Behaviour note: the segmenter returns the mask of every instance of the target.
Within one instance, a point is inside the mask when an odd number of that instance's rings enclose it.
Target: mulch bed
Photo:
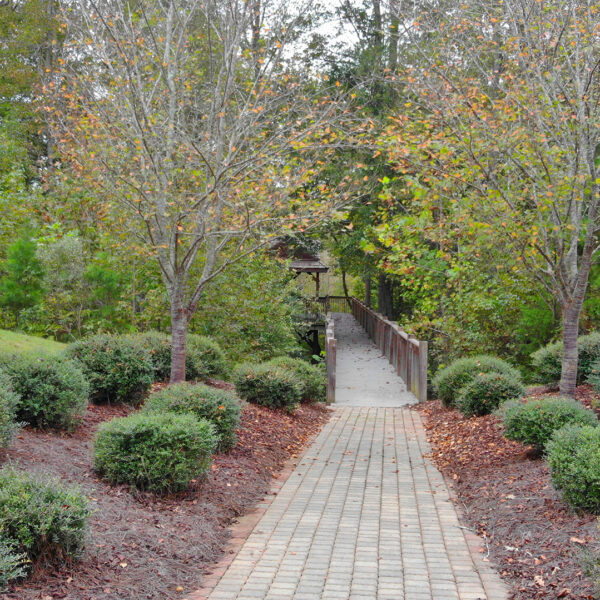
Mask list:
[[[577,515],[566,506],[552,487],[546,463],[533,457],[529,447],[504,439],[497,417],[492,416],[465,418],[458,411],[446,409],[436,400],[417,407],[425,418],[425,425],[432,450],[432,458],[456,492],[467,523],[484,539],[483,554],[494,564],[511,587],[511,598],[521,600],[568,598],[580,600],[595,598],[593,584],[582,572],[581,562],[582,552],[599,550],[597,517],[592,515]],[[589,406],[595,396],[589,387],[583,386],[578,392],[579,399]],[[541,395],[548,390],[537,389],[534,395]]]
[[[58,569],[37,564],[31,577],[6,594],[0,594],[1,600],[140,600],[144,599],[179,600],[200,586],[203,574],[222,554],[229,538],[228,526],[264,498],[270,487],[272,479],[288,459],[296,456],[307,442],[329,418],[329,410],[321,405],[304,405],[292,415],[252,405],[244,406],[238,444],[229,453],[216,455],[210,475],[183,494],[161,498],[142,493],[134,493],[126,486],[109,485],[98,479],[92,469],[91,440],[100,422],[128,414],[132,410],[119,406],[92,406],[88,410],[82,425],[70,436],[24,429],[0,462],[12,462],[25,469],[53,474],[67,483],[80,485],[90,500],[94,513],[90,520],[90,532],[85,555],[82,560]]]

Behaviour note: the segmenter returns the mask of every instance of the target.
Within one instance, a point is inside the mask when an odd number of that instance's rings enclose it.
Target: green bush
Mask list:
[[[13,389],[20,397],[17,407],[17,418],[34,427],[71,430],[79,423],[85,412],[89,395],[89,385],[78,363],[63,356],[55,356],[43,354],[27,353],[22,355],[4,356],[0,358],[2,368],[10,377]]]
[[[206,420],[199,420],[191,414],[172,414],[138,413],[104,423],[99,427],[94,446],[94,463],[96,471],[112,483],[125,483],[139,489],[160,493],[176,492],[187,488],[192,479],[198,478],[208,470],[218,439],[212,424]]]
[[[68,345],[67,354],[80,362],[85,373],[90,383],[92,400],[97,403],[124,403],[136,406],[140,404],[148,391],[154,379],[154,371],[151,356],[140,340],[136,340],[126,336],[122,336],[99,334]]]
[[[227,373],[227,361],[224,352],[216,341],[209,337],[195,334],[189,334],[187,338],[186,371],[186,378],[192,380],[223,376]]]
[[[291,413],[299,404],[303,395],[303,384],[294,373],[286,369],[265,363],[261,364],[245,363],[236,368],[234,374],[234,382],[238,395],[249,402],[272,408],[280,408]]]
[[[535,379],[538,383],[549,385],[557,384],[561,378],[563,345],[562,342],[556,342],[543,347],[532,354],[532,364],[534,369]],[[579,355],[577,380],[579,385],[588,379],[593,370],[593,365],[600,361],[600,332],[594,332],[578,338],[578,345]]]
[[[185,413],[191,413],[199,419],[205,419],[211,422],[214,426],[219,439],[217,450],[226,451],[235,445],[237,438],[236,431],[239,427],[241,409],[240,400],[231,392],[210,387],[203,384],[182,383],[171,385],[150,395],[143,406],[142,413],[162,413],[171,412],[180,414]]]
[[[26,575],[27,556],[23,553],[19,553],[16,549],[16,544],[12,541],[4,538],[0,538],[0,592],[4,592],[10,582]]]
[[[501,407],[499,414],[502,419],[505,430],[505,436],[509,439],[515,440],[534,447],[537,452],[543,452],[547,443],[556,431],[569,424],[596,426],[598,421],[594,413],[584,407],[578,402],[572,399],[556,397],[547,397],[521,402],[508,403]]]
[[[14,435],[18,431],[19,427],[16,421],[16,412],[20,396],[13,391],[13,385],[8,375],[0,370],[0,449],[7,447],[10,443]],[[0,580],[0,587],[2,585]]]
[[[521,376],[518,370],[499,358],[486,355],[477,356],[458,359],[445,368],[439,371],[435,376],[432,383],[436,394],[446,406],[452,406],[455,402],[461,389],[471,382],[477,375],[490,372],[502,374],[515,381],[521,381]]]
[[[570,506],[596,513],[600,513],[600,427],[569,425],[557,431],[547,445],[547,459],[553,484],[561,492],[564,499]]]
[[[144,333],[134,334],[128,337],[138,342],[149,352],[154,372],[154,381],[164,381],[169,379],[171,368],[171,340],[169,335],[154,331],[150,331]]]
[[[537,350],[531,355],[534,374],[534,380],[538,383],[549,385],[557,383],[561,377],[563,344],[559,342],[555,342],[547,345]]]
[[[187,342],[186,363],[186,379],[190,380],[203,379],[214,376],[223,376],[227,369],[225,355],[217,343],[209,337],[189,334]],[[171,371],[171,339],[169,335],[154,331],[128,336],[133,340],[141,344],[150,354],[154,370],[154,381],[165,381],[169,379]]]
[[[301,382],[303,389],[302,402],[321,402],[325,400],[326,396],[326,376],[324,371],[318,366],[310,364],[304,360],[287,357],[277,357],[269,361],[269,364],[281,367],[295,374]]]
[[[13,544],[13,550],[18,554],[24,553],[29,561],[40,559],[59,564],[67,560],[80,557],[83,550],[87,528],[87,520],[90,513],[87,501],[78,489],[64,487],[57,481],[8,468],[0,470],[0,531],[3,537]]]
[[[460,390],[456,403],[458,409],[467,417],[487,415],[494,411],[505,401],[522,397],[525,391],[521,381],[499,373],[490,372],[477,375],[473,380]]]

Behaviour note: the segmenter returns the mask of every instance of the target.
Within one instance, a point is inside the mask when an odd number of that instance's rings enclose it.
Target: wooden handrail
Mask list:
[[[336,376],[337,339],[335,339],[334,326],[334,321],[331,313],[327,313],[326,323],[325,348],[326,356],[327,382],[326,400],[327,404],[332,404],[335,400]]]
[[[364,328],[372,340],[395,368],[397,373],[406,383],[408,389],[421,401],[427,400],[428,345],[427,341],[419,341],[412,335],[405,332],[394,322],[388,320],[383,316],[353,297],[352,302],[352,312],[355,318]]]

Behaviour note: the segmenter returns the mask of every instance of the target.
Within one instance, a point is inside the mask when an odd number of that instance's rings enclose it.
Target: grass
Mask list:
[[[0,353],[6,354],[17,353],[21,353],[33,351],[41,351],[52,354],[57,354],[63,351],[66,345],[53,340],[37,337],[0,329]]]

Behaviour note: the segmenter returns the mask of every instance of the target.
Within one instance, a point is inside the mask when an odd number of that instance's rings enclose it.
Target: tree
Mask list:
[[[8,256],[4,267],[6,274],[0,281],[0,305],[6,308],[13,313],[15,324],[19,326],[20,313],[25,309],[32,308],[41,301],[43,294],[43,267],[36,254],[37,245],[29,231],[24,231],[16,242],[11,245],[8,250]]]
[[[390,153],[400,173],[410,181],[415,213],[429,215],[437,230],[433,239],[440,244],[441,252],[455,244],[493,244],[499,253],[518,263],[559,302],[562,313],[564,351],[560,389],[563,394],[573,396],[576,384],[578,326],[591,268],[598,256],[600,132],[598,24],[599,2],[572,0],[567,1],[507,0],[497,3],[472,0],[446,11],[424,12],[415,19],[399,18],[412,38],[435,37],[436,44],[423,44],[418,57],[421,66],[405,68],[401,81],[406,100],[406,114],[398,116],[388,138]]]
[[[340,87],[331,82],[326,93],[317,79],[295,69],[301,49],[297,35],[313,2],[303,3],[299,10],[283,0],[243,1],[156,0],[143,2],[89,0],[87,11],[63,13],[73,37],[65,43],[64,70],[47,83],[47,92],[60,88],[59,100],[48,109],[65,154],[104,199],[108,211],[118,209],[119,224],[139,240],[140,250],[158,260],[170,303],[172,338],[172,382],[185,378],[186,330],[208,284],[224,270],[287,230],[307,229],[345,201],[343,184],[335,191],[313,177],[335,149],[347,143],[346,131],[353,116],[331,94],[337,94]]]

